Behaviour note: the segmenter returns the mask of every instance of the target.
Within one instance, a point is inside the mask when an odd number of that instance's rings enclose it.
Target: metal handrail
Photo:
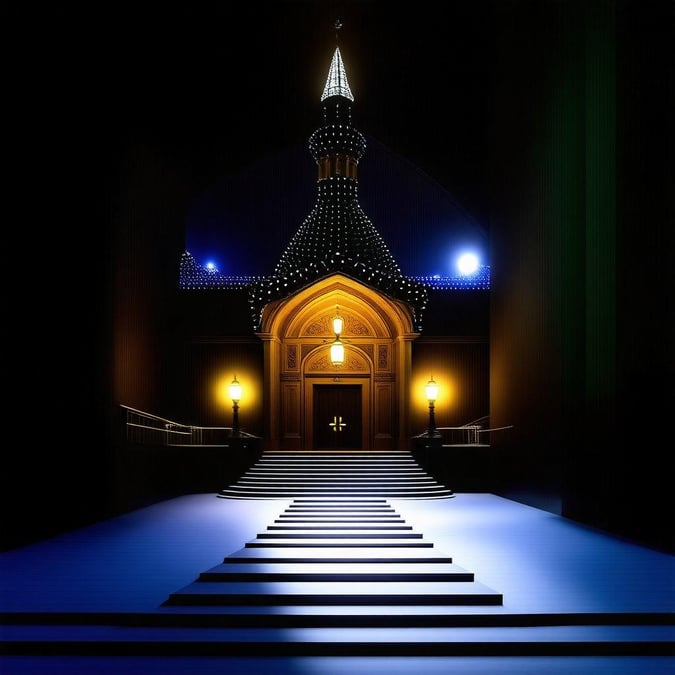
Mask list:
[[[441,426],[435,427],[435,431],[438,432],[437,437],[441,445],[482,446],[487,445],[481,441],[481,434],[510,429],[515,425],[510,425],[484,429],[478,422],[484,420],[488,420],[490,416],[484,416],[473,422],[458,426]],[[461,437],[466,442],[458,443],[443,443],[449,439],[444,439],[442,433],[440,433],[445,431],[452,432],[462,432]],[[422,439],[429,437],[429,432],[426,431],[413,438]]]
[[[153,414],[148,412],[139,410],[121,403],[119,406],[129,412],[135,413],[144,417],[162,422],[166,424],[178,426],[189,426]]]
[[[241,430],[235,431],[231,426],[201,426],[184,424],[122,404],[119,407],[124,410],[126,415],[125,424],[126,440],[131,443],[145,445],[158,445],[170,447],[230,447],[234,438],[254,439],[258,437]]]

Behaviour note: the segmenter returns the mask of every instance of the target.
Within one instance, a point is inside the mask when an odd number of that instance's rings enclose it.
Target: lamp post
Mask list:
[[[240,432],[238,413],[239,407],[239,401],[241,397],[242,391],[241,385],[237,379],[235,374],[234,378],[229,386],[229,394],[233,404],[232,408],[233,412],[232,431],[232,437],[238,437]]]
[[[425,386],[425,393],[428,401],[429,417],[428,430],[427,428],[426,436],[430,438],[440,438],[441,434],[437,430],[435,424],[435,401],[437,398],[439,389],[438,384],[434,381],[432,376]]]

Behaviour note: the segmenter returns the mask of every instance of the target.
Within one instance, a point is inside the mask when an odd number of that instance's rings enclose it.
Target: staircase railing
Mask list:
[[[503,431],[514,428],[512,425],[490,428],[483,428],[489,421],[489,416],[484,416],[461,426],[445,426],[435,427],[436,436],[430,436],[428,430],[414,437],[414,439],[422,442],[426,439],[434,439],[438,445],[442,447],[459,446],[490,446],[490,434],[494,432]]]
[[[233,427],[223,426],[207,426],[187,425],[121,404],[120,407],[124,413],[125,435],[127,442],[134,444],[188,447],[230,447],[236,439],[253,439],[257,436],[240,430],[234,432]]]

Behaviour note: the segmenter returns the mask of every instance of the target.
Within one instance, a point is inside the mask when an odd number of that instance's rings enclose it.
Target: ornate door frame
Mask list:
[[[363,387],[363,425],[364,449],[405,449],[410,435],[409,419],[411,344],[418,335],[413,329],[412,309],[406,304],[390,298],[344,275],[334,274],[280,301],[269,303],[263,310],[261,330],[257,335],[264,341],[264,387],[265,445],[266,449],[312,450],[312,386],[321,381],[359,381]],[[332,365],[328,356],[330,342],[334,337],[331,328],[337,305],[344,321],[342,339],[346,347],[345,365],[338,370]]]

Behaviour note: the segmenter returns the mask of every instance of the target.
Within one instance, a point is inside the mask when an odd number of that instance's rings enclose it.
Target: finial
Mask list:
[[[336,38],[336,44],[338,40],[338,33],[340,29],[341,29],[343,25],[341,21],[338,19],[336,19],[334,25],[336,33],[335,32]]]

